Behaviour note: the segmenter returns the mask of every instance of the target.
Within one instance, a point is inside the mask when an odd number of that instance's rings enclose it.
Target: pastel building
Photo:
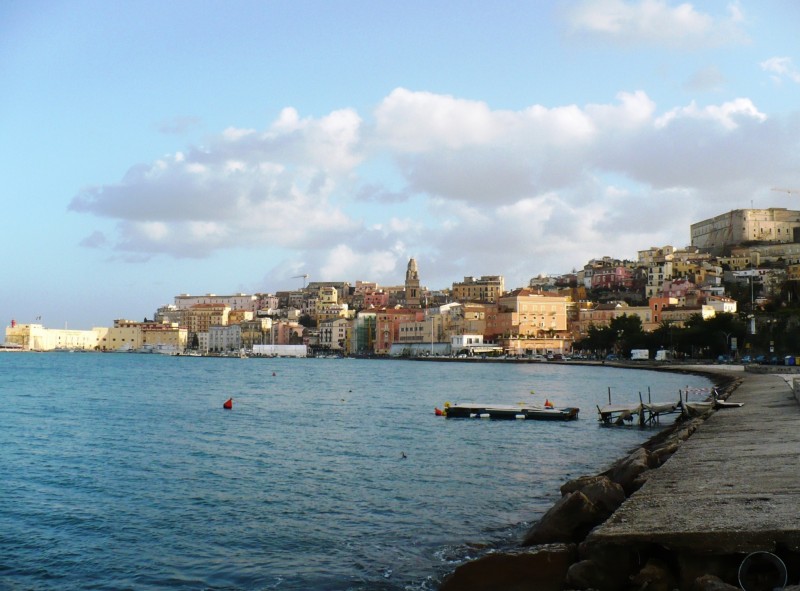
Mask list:
[[[452,284],[452,297],[455,301],[462,302],[481,302],[492,303],[497,301],[500,296],[504,293],[504,280],[503,276],[497,275],[490,275],[488,276],[482,276],[477,279],[471,276],[464,277],[463,282],[457,282]]]

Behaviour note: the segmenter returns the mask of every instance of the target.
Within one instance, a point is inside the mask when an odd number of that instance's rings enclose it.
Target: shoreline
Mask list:
[[[562,589],[617,589],[620,583],[618,577],[612,584],[593,573],[581,573],[581,554],[586,552],[587,538],[593,530],[610,520],[618,508],[643,486],[652,471],[657,470],[716,410],[712,409],[696,417],[680,417],[616,461],[606,471],[565,482],[561,488],[562,497],[531,526],[523,539],[502,548],[491,549],[484,555],[461,564],[443,578],[439,587],[439,591],[511,591],[524,588],[531,588],[556,591]],[[721,400],[725,400],[743,383],[747,375],[744,366],[685,364],[624,363],[577,362],[558,363],[616,367],[701,375],[713,381]],[[653,576],[642,570],[625,585],[629,589],[653,589],[654,578],[674,581],[675,576],[658,562]],[[610,570],[619,566],[613,552],[602,560]],[[701,587],[697,589],[738,589],[737,587]],[[673,584],[662,588],[667,589],[679,588]]]

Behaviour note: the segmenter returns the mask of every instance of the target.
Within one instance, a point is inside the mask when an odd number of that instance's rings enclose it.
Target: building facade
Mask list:
[[[794,243],[800,242],[800,211],[777,208],[767,209],[739,209],[690,225],[691,244],[705,252],[717,255],[725,254],[733,246],[746,242]]]
[[[495,303],[504,292],[504,276],[494,275],[482,276],[477,279],[470,276],[464,277],[463,282],[457,282],[452,284],[452,297],[455,301],[464,303],[468,302],[487,303]]]

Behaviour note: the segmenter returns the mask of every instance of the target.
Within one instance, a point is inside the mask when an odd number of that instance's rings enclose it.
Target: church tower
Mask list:
[[[405,294],[406,306],[410,308],[420,308],[420,284],[417,264],[414,258],[411,258],[408,263],[405,282]]]

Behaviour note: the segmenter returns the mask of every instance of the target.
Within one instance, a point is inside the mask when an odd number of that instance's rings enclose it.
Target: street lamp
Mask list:
[[[728,332],[722,331],[720,329],[719,333],[725,337],[725,353],[726,355],[730,355],[732,357],[731,353],[730,340],[733,334],[732,332]]]

